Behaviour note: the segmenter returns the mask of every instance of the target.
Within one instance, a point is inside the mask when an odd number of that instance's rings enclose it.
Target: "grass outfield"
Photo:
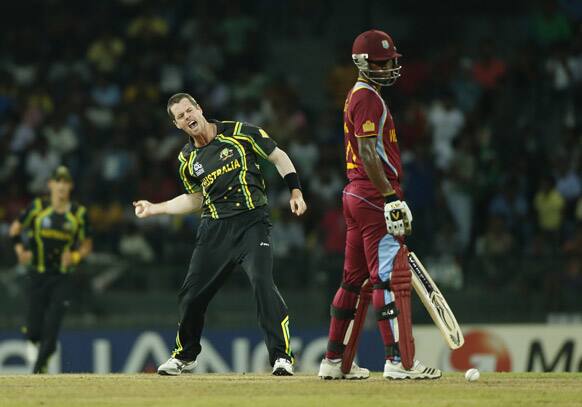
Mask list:
[[[169,377],[146,374],[75,375],[71,374],[51,375],[0,376],[0,407],[46,406],[85,406],[166,406],[170,407],[195,406],[275,406],[279,407],[302,406],[350,406],[502,406],[521,405],[582,406],[582,373],[483,373],[479,382],[467,383],[461,373],[448,373],[441,380],[396,382],[384,380],[378,372],[366,381],[322,381],[312,375],[298,375],[294,377],[274,377],[269,375],[209,374]]]

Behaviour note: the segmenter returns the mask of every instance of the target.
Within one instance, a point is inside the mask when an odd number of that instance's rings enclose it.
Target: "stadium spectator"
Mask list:
[[[537,215],[537,224],[539,229],[545,234],[552,243],[552,247],[555,247],[560,240],[560,234],[563,223],[564,207],[565,203],[563,197],[555,187],[555,182],[552,176],[548,175],[540,180],[538,189],[534,198],[534,205]]]
[[[125,51],[125,43],[119,38],[115,36],[110,32],[106,31],[89,46],[87,52],[87,59],[95,68],[99,72],[107,73],[115,71],[118,67],[119,62]]]
[[[428,121],[432,132],[433,152],[435,156],[435,161],[438,168],[443,171],[447,170],[453,156],[453,141],[461,130],[465,122],[465,118],[463,112],[455,105],[452,94],[446,93],[442,98],[434,101],[428,112]]]

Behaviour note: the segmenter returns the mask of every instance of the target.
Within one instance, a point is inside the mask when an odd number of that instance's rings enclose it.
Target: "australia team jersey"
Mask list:
[[[277,145],[263,129],[241,122],[222,122],[212,121],[217,127],[217,135],[208,145],[198,148],[191,143],[186,144],[179,155],[180,166],[179,173],[185,189],[187,193],[202,192],[204,199],[202,216],[217,219],[230,217],[266,205],[265,183],[259,167],[259,158],[265,159],[273,152]]]
[[[27,245],[33,253],[32,269],[40,273],[66,273],[72,269],[62,267],[61,262],[63,251],[76,249],[83,240],[90,237],[90,230],[85,207],[75,202],[71,203],[67,211],[63,213],[56,212],[48,199],[37,198],[24,210],[19,219],[26,237]]]
[[[393,188],[400,194],[400,183],[402,179],[402,169],[399,149],[393,119],[384,101],[376,89],[364,80],[360,78],[349,92],[344,107],[344,132],[345,154],[347,176],[350,181],[363,180],[370,182],[360,157],[358,149],[358,138],[375,138],[375,149],[383,165],[385,173]]]

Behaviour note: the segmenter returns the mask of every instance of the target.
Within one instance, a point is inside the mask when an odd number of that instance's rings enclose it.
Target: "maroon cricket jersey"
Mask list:
[[[375,192],[381,198],[380,192],[375,189],[366,172],[359,155],[357,138],[372,137],[376,138],[376,151],[381,160],[386,176],[399,197],[403,198],[400,184],[402,177],[402,169],[399,149],[393,119],[385,103],[376,89],[360,77],[353,88],[349,92],[344,107],[344,135],[346,166],[347,177],[352,183],[356,181],[369,193]]]

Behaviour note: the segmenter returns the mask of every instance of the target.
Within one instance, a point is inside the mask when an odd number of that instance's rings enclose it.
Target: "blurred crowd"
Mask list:
[[[135,198],[161,202],[183,192],[177,176],[177,153],[186,140],[166,117],[165,104],[170,94],[186,91],[199,100],[208,118],[246,121],[263,127],[289,153],[299,170],[310,212],[303,220],[293,219],[288,208],[288,191],[274,168],[264,164],[272,213],[275,252],[279,259],[304,258],[299,285],[311,281],[310,270],[341,271],[345,229],[341,211],[341,191],[345,182],[342,119],[343,98],[357,76],[351,60],[351,41],[358,33],[373,26],[391,33],[402,56],[402,77],[383,93],[394,117],[405,170],[406,199],[414,215],[414,233],[408,244],[420,255],[460,266],[467,279],[474,275],[497,287],[519,276],[531,290],[551,278],[559,287],[582,288],[582,40],[581,7],[572,1],[527,2],[528,7],[499,16],[463,10],[442,15],[435,28],[447,29],[427,38],[425,30],[417,29],[431,18],[394,5],[400,17],[385,20],[370,7],[389,8],[381,2],[369,2],[353,14],[353,26],[337,31],[347,18],[332,10],[347,2],[271,1],[164,1],[122,0],[91,3],[53,0],[29,5],[12,3],[10,13],[2,13],[3,33],[0,40],[0,216],[4,265],[10,262],[6,227],[34,195],[43,194],[50,171],[63,162],[70,167],[75,179],[75,198],[88,206],[97,252],[114,254],[141,263],[161,264],[187,260],[198,219],[194,216],[136,221],[131,204]],[[519,259],[547,259],[526,267]]]

